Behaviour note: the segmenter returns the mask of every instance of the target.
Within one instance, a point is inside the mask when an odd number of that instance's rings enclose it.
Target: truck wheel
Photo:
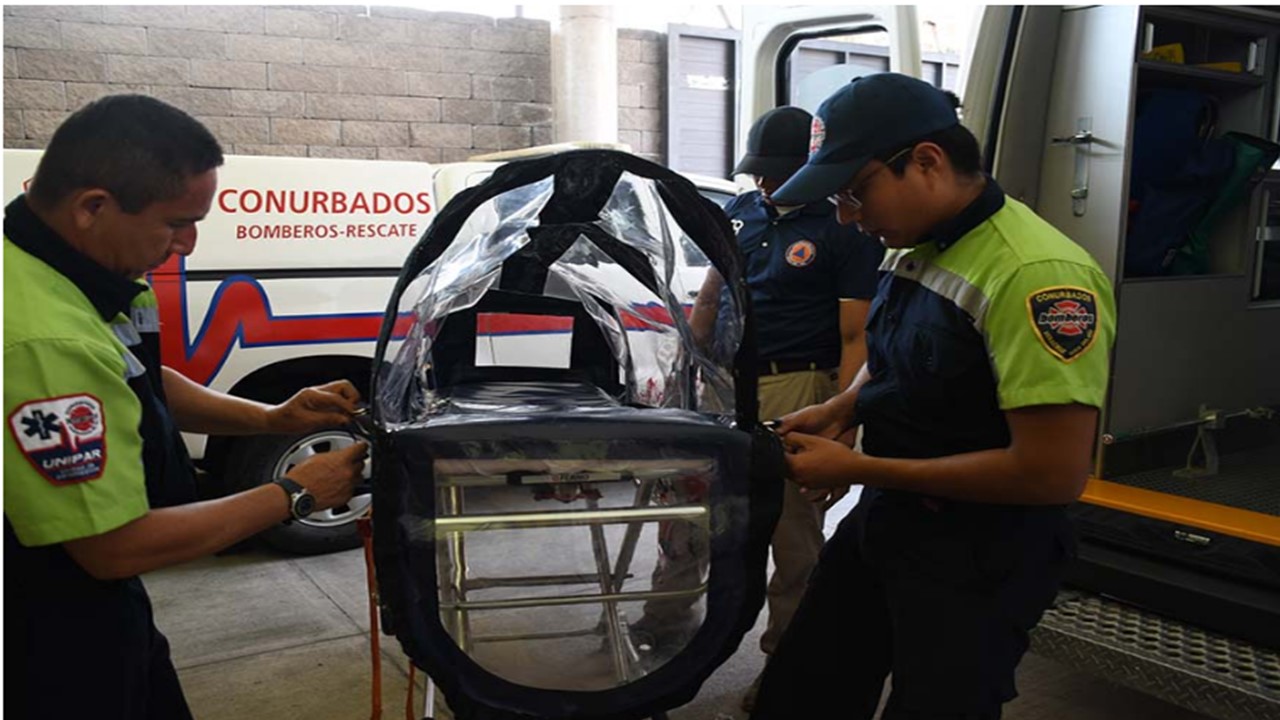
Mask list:
[[[309,434],[285,436],[261,436],[237,439],[229,453],[225,474],[229,485],[242,491],[268,483],[312,455],[349,446],[355,442],[350,434],[342,431],[328,430]],[[259,536],[270,546],[286,552],[309,555],[327,553],[359,547],[361,542],[355,521],[368,510],[372,502],[369,465],[366,461],[363,480],[346,506],[316,512],[302,520],[294,520],[265,530]]]

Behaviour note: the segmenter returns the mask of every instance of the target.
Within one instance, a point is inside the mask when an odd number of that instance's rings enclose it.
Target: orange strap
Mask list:
[[[371,720],[380,720],[382,715],[381,661],[378,616],[378,595],[374,568],[372,534],[372,523],[371,514],[367,514],[357,520],[357,528],[362,539],[366,568],[370,618],[372,669],[372,697]]]

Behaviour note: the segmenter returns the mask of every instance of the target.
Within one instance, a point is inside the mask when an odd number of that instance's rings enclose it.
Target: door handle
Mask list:
[[[1054,146],[1073,147],[1075,152],[1074,177],[1073,184],[1070,194],[1073,215],[1080,218],[1086,213],[1089,187],[1089,157],[1094,137],[1091,131],[1092,117],[1080,117],[1077,121],[1077,130],[1074,135],[1063,137],[1052,137],[1050,144]]]
[[[1066,137],[1060,137],[1052,138],[1051,145],[1074,145],[1089,144],[1093,142],[1093,136],[1091,132],[1087,131],[1082,131],[1072,136]]]

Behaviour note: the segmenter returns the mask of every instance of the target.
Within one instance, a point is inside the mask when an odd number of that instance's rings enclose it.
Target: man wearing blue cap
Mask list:
[[[746,153],[733,173],[751,175],[758,189],[735,197],[725,208],[743,253],[759,339],[760,417],[774,418],[826,400],[848,386],[866,358],[863,330],[884,252],[882,245],[853,227],[837,223],[836,209],[822,197],[811,203],[775,204],[770,194],[789,179],[807,160],[812,115],[797,107],[779,107],[764,114],[750,127]],[[812,499],[802,496],[798,487],[787,482],[781,516],[771,542],[775,568],[768,587],[769,619],[760,643],[763,652],[771,654],[796,608],[823,544],[823,504],[835,501],[848,489]],[[682,526],[671,523],[663,537],[664,562],[654,580],[656,588],[682,587],[702,582],[693,557],[701,555],[680,542]],[[690,321],[696,338],[709,342],[724,295],[720,273],[711,272],[699,293]],[[648,602],[644,616],[632,629],[651,634],[660,646],[663,632],[686,621],[691,609],[680,601]],[[753,691],[744,696],[744,707],[750,706]]]
[[[865,487],[861,501],[825,546],[800,606],[764,673],[753,718],[872,718],[888,674],[894,681],[883,718],[999,718],[1002,704],[1015,697],[1014,670],[1028,644],[1028,633],[1053,598],[1074,541],[1063,509],[1081,494],[1090,468],[1097,418],[1105,396],[1115,314],[1110,282],[1089,254],[1012,198],[981,170],[978,142],[957,120],[955,97],[909,76],[887,73],[857,79],[825,100],[813,121],[810,160],[772,196],[777,204],[797,204],[830,197],[842,222],[855,222],[890,248],[867,324],[868,363],[842,395],[786,417],[781,425],[792,480],[813,492],[859,484]],[[863,428],[862,453],[831,439],[860,424]]]

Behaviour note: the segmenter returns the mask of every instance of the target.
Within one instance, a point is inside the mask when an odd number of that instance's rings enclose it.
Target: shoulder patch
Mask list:
[[[816,257],[816,247],[814,243],[808,240],[799,240],[792,243],[787,249],[785,255],[786,260],[792,267],[804,267],[811,264]]]
[[[1091,347],[1096,336],[1097,324],[1097,297],[1093,291],[1079,287],[1059,286],[1034,291],[1027,296],[1027,307],[1032,327],[1043,346],[1053,355],[1063,362],[1072,362],[1087,351]]]
[[[19,449],[36,470],[54,486],[64,486],[100,478],[104,470],[107,456],[104,414],[101,401],[92,395],[80,394],[31,401],[23,404],[10,415],[8,425]]]

